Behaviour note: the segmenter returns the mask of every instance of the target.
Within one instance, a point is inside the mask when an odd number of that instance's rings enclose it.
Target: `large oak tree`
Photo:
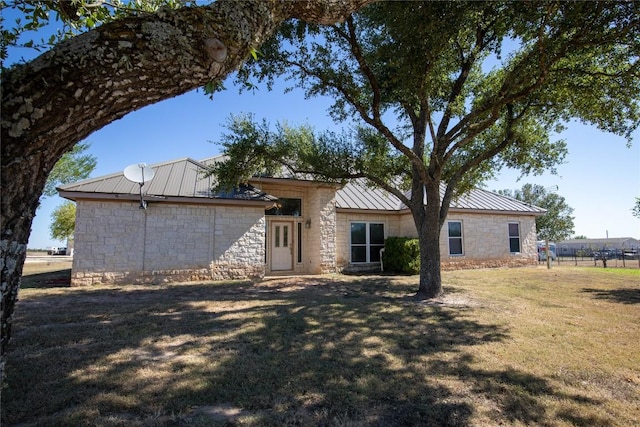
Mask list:
[[[488,178],[503,166],[519,169],[525,174],[543,172],[561,161],[566,151],[563,142],[552,139],[568,120],[577,119],[631,140],[631,134],[640,123],[640,2],[486,2],[381,2],[370,5],[340,24],[324,27],[297,22],[286,26],[261,49],[266,56],[256,63],[255,75],[268,80],[285,75],[310,96],[325,95],[335,100],[330,111],[336,120],[354,124],[357,129],[351,136],[312,135],[306,130],[281,128],[273,135],[263,126],[241,120],[231,124],[235,134],[226,142],[231,166],[217,166],[221,182],[244,179],[258,167],[283,158],[291,169],[332,180],[363,178],[397,196],[411,210],[420,242],[420,280],[417,296],[426,299],[442,293],[439,240],[452,198]],[[270,158],[266,163],[255,162],[255,158]]]
[[[1,153],[0,256],[2,310],[0,346],[0,380],[2,376],[11,326],[32,220],[49,173],[62,155],[93,132],[130,112],[159,101],[179,95],[210,83],[219,83],[240,66],[283,22],[295,18],[319,25],[336,23],[371,0],[309,0],[287,1],[245,0],[219,0],[206,6],[159,10],[153,13],[136,13],[116,19],[61,42],[35,59],[2,71]],[[41,1],[28,3],[50,5],[58,8],[61,16],[71,21],[77,20],[79,9],[67,6],[83,3]],[[88,25],[95,25],[94,15],[91,21]],[[11,35],[2,31],[3,38]]]

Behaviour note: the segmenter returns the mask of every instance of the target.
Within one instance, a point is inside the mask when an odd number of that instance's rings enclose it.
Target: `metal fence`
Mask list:
[[[610,250],[594,251],[588,254],[581,250],[577,250],[568,256],[566,253],[556,257],[557,258],[551,262],[555,265],[566,265],[585,266],[623,268],[640,268],[640,254],[636,251],[620,251]],[[539,264],[546,264],[546,260],[541,260]]]

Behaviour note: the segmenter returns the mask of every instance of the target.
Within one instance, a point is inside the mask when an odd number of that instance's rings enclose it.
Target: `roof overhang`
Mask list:
[[[447,213],[472,214],[503,215],[518,216],[533,216],[538,217],[544,215],[545,212],[521,211],[491,210],[460,208],[450,208]],[[386,210],[364,209],[355,209],[351,208],[337,207],[336,210],[339,213],[375,214],[380,215],[387,215],[400,214],[402,215],[411,214],[411,210],[405,207],[397,210]]]
[[[462,208],[449,208],[449,213],[462,213],[485,214],[495,215],[528,216],[533,216],[538,217],[543,215],[547,212],[526,211],[508,210],[497,210]]]
[[[187,197],[165,196],[157,196],[145,194],[142,199],[148,203],[160,202],[165,203],[176,203],[189,204],[208,205],[231,206],[259,206],[267,208],[273,206],[276,201],[262,200],[234,199],[224,198]],[[59,195],[64,198],[74,201],[83,200],[121,201],[140,202],[140,196],[132,194],[91,193],[66,191],[60,190]]]
[[[370,209],[362,209],[344,208],[336,207],[336,213],[362,214],[366,214],[387,215],[395,215],[405,213],[400,210],[392,210]],[[408,209],[405,212],[410,213]]]

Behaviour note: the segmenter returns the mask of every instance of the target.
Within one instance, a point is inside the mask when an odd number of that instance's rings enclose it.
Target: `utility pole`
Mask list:
[[[545,251],[546,249],[546,256],[547,268],[551,270],[551,255],[548,236],[546,236],[545,241],[546,246]],[[554,192],[558,190],[558,185],[553,185],[553,186],[545,188],[545,192]]]

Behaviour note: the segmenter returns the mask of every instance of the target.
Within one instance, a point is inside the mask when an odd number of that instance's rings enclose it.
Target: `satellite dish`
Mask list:
[[[128,180],[135,183],[139,184],[140,190],[140,209],[147,209],[147,204],[143,197],[143,187],[145,183],[153,179],[155,175],[154,170],[146,165],[146,163],[139,163],[128,166],[124,170],[124,177]]]
[[[155,173],[153,169],[149,167],[144,163],[140,163],[127,166],[124,170],[124,175],[127,180],[143,185],[146,182],[152,180],[155,175]]]

